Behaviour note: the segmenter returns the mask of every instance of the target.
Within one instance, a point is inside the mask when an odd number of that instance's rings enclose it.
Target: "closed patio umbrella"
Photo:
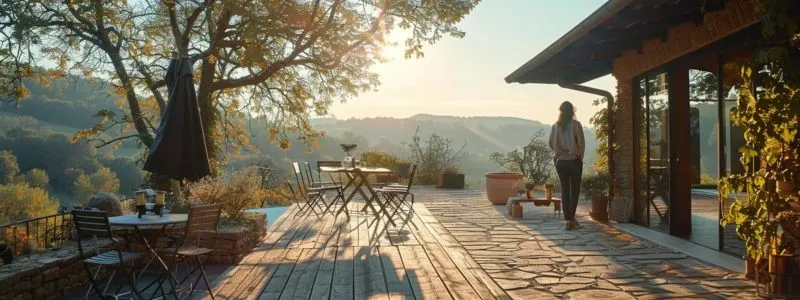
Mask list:
[[[196,181],[211,173],[198,103],[193,81],[192,66],[189,58],[171,59],[165,79],[168,90],[168,102],[144,167],[144,170],[157,174],[163,175],[176,180],[183,180]]]

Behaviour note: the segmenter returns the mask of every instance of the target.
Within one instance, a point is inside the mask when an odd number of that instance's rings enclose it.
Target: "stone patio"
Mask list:
[[[452,191],[420,187],[416,191],[418,201],[424,204],[432,214],[510,296],[520,299],[556,299],[560,298],[579,299],[597,298],[602,299],[663,299],[668,298],[755,299],[755,286],[740,274],[706,264],[690,257],[620,231],[610,226],[595,222],[588,218],[586,202],[581,201],[578,213],[579,221],[586,227],[575,231],[565,231],[561,217],[553,214],[552,207],[537,207],[525,204],[523,219],[513,219],[508,216],[504,206],[491,206],[481,191],[467,190]]]

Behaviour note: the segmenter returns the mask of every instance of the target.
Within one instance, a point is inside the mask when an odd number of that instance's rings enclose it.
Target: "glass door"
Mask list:
[[[669,232],[670,186],[670,138],[670,133],[668,87],[667,72],[646,76],[646,88],[644,105],[646,134],[646,149],[643,149],[646,154],[646,181],[646,200],[648,204],[648,226],[659,231]]]

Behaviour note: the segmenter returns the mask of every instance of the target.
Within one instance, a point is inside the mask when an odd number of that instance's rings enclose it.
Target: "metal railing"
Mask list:
[[[68,212],[63,211],[52,215],[29,219],[7,224],[0,225],[0,244],[6,244],[15,256],[50,249],[56,249],[61,247],[71,239],[73,226],[72,219],[72,215]]]

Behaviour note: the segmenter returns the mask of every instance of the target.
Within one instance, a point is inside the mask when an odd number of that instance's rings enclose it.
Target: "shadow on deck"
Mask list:
[[[386,226],[381,222],[368,226],[375,219],[371,214],[355,213],[362,203],[353,203],[351,217],[326,215],[318,218],[312,214],[306,217],[293,217],[296,207],[290,208],[274,225],[260,246],[244,259],[239,265],[232,267],[213,281],[217,299],[283,299],[287,298],[320,299],[486,299],[508,298],[506,294],[437,221],[423,204],[415,204],[415,213],[407,218],[405,224],[398,223],[397,227]],[[196,297],[210,297],[198,293]]]

